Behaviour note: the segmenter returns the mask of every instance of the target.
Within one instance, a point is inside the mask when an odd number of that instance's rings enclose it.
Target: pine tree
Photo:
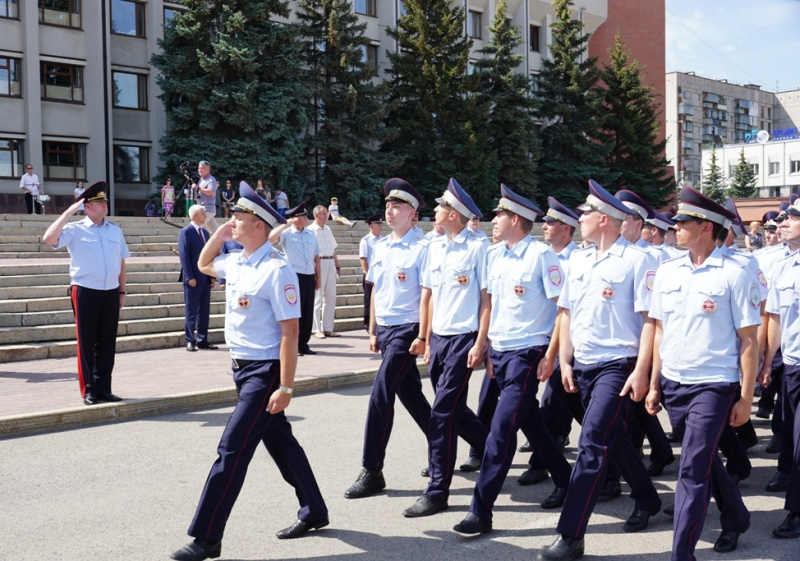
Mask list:
[[[758,197],[759,192],[756,186],[757,182],[752,166],[746,161],[743,148],[740,153],[740,158],[737,165],[734,169],[733,174],[728,192],[728,196],[735,198],[753,198]]]
[[[723,191],[724,180],[721,168],[717,165],[716,149],[712,148],[711,158],[708,171],[703,178],[702,183],[702,193],[706,196],[719,204],[725,204],[726,197]]]
[[[288,2],[280,0],[228,0],[224,3],[201,0],[186,0],[187,10],[178,12],[165,28],[164,39],[159,41],[161,52],[152,56],[151,62],[159,71],[156,81],[161,90],[167,118],[167,132],[160,141],[164,166],[160,175],[176,174],[179,162],[206,159],[212,163],[212,173],[219,179],[246,180],[254,185],[257,178],[264,178],[293,196],[299,192],[297,168],[303,149],[301,134],[307,124],[306,107],[309,91],[302,77],[297,25],[280,22],[276,18],[288,18]]]
[[[598,78],[596,58],[586,56],[589,36],[583,32],[583,23],[572,19],[573,0],[554,0],[555,21],[551,25],[552,31],[551,58],[544,58],[535,97],[537,104],[536,114],[545,126],[540,135],[541,157],[538,163],[538,183],[546,193],[555,196],[563,203],[573,206],[584,200],[588,190],[587,181],[592,178],[604,185],[610,185],[619,174],[608,169],[606,161],[610,147],[598,141],[602,104],[596,85]]]
[[[406,14],[399,18],[397,29],[387,29],[387,34],[398,42],[398,52],[389,52],[390,67],[387,72],[390,76],[389,114],[385,122],[388,126],[397,128],[397,136],[382,146],[383,151],[402,155],[405,161],[395,173],[413,184],[429,202],[441,195],[451,175],[456,177],[481,208],[488,210],[492,194],[497,191],[497,163],[487,145],[484,130],[488,107],[478,99],[479,75],[466,73],[471,42],[464,34],[464,10],[460,5],[453,6],[449,0],[404,0]]]
[[[609,166],[619,177],[609,186],[614,191],[625,188],[636,192],[655,208],[660,208],[674,191],[675,185],[668,167],[669,163],[665,156],[666,139],[658,140],[659,121],[658,117],[659,107],[652,94],[652,87],[642,82],[643,69],[637,60],[630,61],[630,53],[622,42],[621,36],[617,32],[614,45],[609,50],[611,65],[604,64],[601,73],[601,80],[605,86],[599,89],[604,108],[601,124],[603,141],[611,146],[608,161]]]
[[[373,84],[375,69],[366,59],[366,50],[369,40],[365,35],[366,24],[359,23],[349,0],[300,0],[297,15],[302,27],[303,57],[312,91],[309,108],[311,120],[307,134],[306,159],[310,184],[305,197],[322,203],[332,196],[337,196],[348,217],[370,215],[382,206],[380,187],[393,169],[400,163],[400,159],[392,154],[378,152],[375,147],[393,136],[394,131],[383,126],[385,86]]]
[[[534,200],[538,198],[536,186],[536,162],[538,143],[530,77],[517,70],[525,58],[517,52],[522,42],[517,26],[511,26],[506,0],[499,0],[492,25],[488,29],[491,34],[491,41],[479,52],[487,57],[477,61],[481,79],[481,94],[491,105],[486,130],[489,146],[499,163],[499,181],[506,183],[516,192]]]

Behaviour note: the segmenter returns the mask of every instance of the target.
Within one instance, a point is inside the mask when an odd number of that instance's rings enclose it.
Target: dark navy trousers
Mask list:
[[[500,392],[493,418],[480,471],[469,510],[485,521],[491,522],[493,505],[503,485],[516,451],[517,431],[525,424],[525,433],[533,446],[539,450],[557,486],[566,487],[569,481],[570,468],[542,420],[537,399],[538,384],[536,369],[547,348],[539,346],[522,350],[502,352],[492,349],[490,355],[498,388]]]
[[[206,343],[209,325],[210,307],[211,285],[206,275],[202,275],[198,281],[195,287],[191,287],[185,280],[183,285],[185,308],[185,337],[187,343]]]
[[[263,443],[279,469],[284,480],[294,487],[300,506],[297,516],[299,520],[316,521],[326,518],[328,511],[305,453],[292,433],[291,426],[284,413],[268,414],[266,409],[270,396],[280,385],[280,361],[255,361],[241,368],[234,367],[234,375],[238,396],[237,404],[226,426],[218,446],[218,457],[211,469],[193,520],[188,531],[189,536],[215,542],[222,539],[226,523],[243,484],[249,464],[259,443]]]
[[[499,400],[500,392],[496,379],[484,374],[479,393],[476,415],[482,424],[487,428],[491,427],[491,423]],[[470,458],[483,459],[484,448],[479,449],[471,445],[469,453]],[[487,354],[486,361],[490,360]]]
[[[82,397],[97,397],[111,392],[111,378],[115,360],[115,351],[119,317],[119,288],[108,290],[96,290],[72,284],[70,288],[71,302],[76,323],[78,374],[79,384]]]
[[[298,290],[299,294],[301,315],[299,323],[298,350],[303,353],[308,347],[312,331],[314,311],[315,285],[316,279],[315,274],[298,274]]]
[[[377,326],[377,336],[383,359],[373,386],[368,407],[365,431],[362,466],[369,469],[382,470],[387,446],[393,425],[395,398],[396,395],[422,431],[428,437],[431,408],[423,394],[419,371],[416,365],[417,356],[409,354],[409,349],[418,333],[418,324],[408,324],[392,327]]]
[[[591,365],[575,362],[573,368],[585,408],[585,414],[578,446],[578,453],[574,464],[567,494],[557,528],[558,532],[565,536],[580,538],[584,536],[589,519],[604,484],[609,464],[612,459],[632,489],[631,496],[635,501],[636,508],[651,511],[661,508],[661,501],[638,453],[625,432],[624,421],[629,397],[619,395],[636,362],[635,357]]]
[[[467,406],[468,387],[472,369],[467,367],[468,353],[476,341],[477,333],[472,333],[449,336],[432,335],[430,343],[430,355],[429,374],[435,390],[435,397],[431,410],[429,430],[429,465],[430,481],[424,494],[439,500],[447,500],[456,462],[457,441],[459,434],[475,448],[482,451],[485,447],[488,431],[478,418]]]
[[[676,486],[672,561],[695,561],[694,552],[702,531],[712,493],[721,512],[721,526],[723,531],[743,531],[749,526],[750,515],[744,504],[738,487],[723,465],[717,452],[718,444],[724,428],[729,425],[730,413],[740,394],[740,385],[735,383],[682,384],[661,378],[662,401],[674,426],[680,423],[685,424],[678,479]]]
[[[800,417],[797,410],[800,403],[800,365],[785,365],[782,390],[784,407],[784,425],[788,431],[787,419],[792,421],[792,433],[785,432],[784,449],[791,443],[792,445],[793,461],[789,475],[789,484],[786,492],[785,509],[795,513],[800,513]]]

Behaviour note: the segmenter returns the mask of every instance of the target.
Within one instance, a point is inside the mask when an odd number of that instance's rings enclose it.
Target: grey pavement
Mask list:
[[[421,493],[426,482],[418,473],[428,463],[424,437],[399,404],[386,459],[387,490],[371,498],[347,501],[342,494],[358,475],[369,386],[357,386],[295,396],[287,411],[297,437],[306,450],[330,511],[331,526],[294,541],[278,541],[274,533],[294,521],[297,501],[264,450],[256,451],[245,484],[228,524],[222,550],[224,560],[310,559],[325,560],[530,560],[537,549],[552,542],[558,514],[537,507],[553,488],[549,481],[532,487],[520,487],[514,480],[526,468],[527,455],[517,454],[509,476],[494,509],[494,533],[476,537],[463,537],[450,529],[466,515],[476,474],[455,474],[449,510],[426,519],[404,519],[401,514]],[[0,440],[2,510],[0,514],[0,560],[160,560],[189,540],[185,534],[232,407],[226,406]],[[769,533],[784,517],[782,497],[762,491],[774,470],[775,456],[765,454],[767,422],[756,421],[761,443],[751,450],[754,466],[753,475],[741,485],[754,519],[734,554],[720,555],[710,549],[719,532],[718,512],[712,501],[697,553],[698,560],[797,560],[798,541],[775,540]],[[597,505],[586,539],[586,559],[666,561],[670,558],[672,524],[664,514],[655,515],[647,532],[626,535],[621,527],[634,506],[626,495],[611,502]],[[208,355],[173,352],[159,355],[151,351],[141,356],[152,369],[158,355],[171,360],[174,376],[178,365],[199,375],[189,358],[199,361]],[[656,482],[666,504],[671,504],[677,467],[672,464]],[[483,371],[476,371],[470,389],[470,402],[474,408]],[[459,443],[458,463],[466,458],[466,445]],[[422,383],[429,400],[432,395],[429,382]],[[569,460],[574,459],[574,444],[568,450]],[[571,436],[573,444],[579,438],[576,428]],[[168,377],[167,367],[157,373]]]

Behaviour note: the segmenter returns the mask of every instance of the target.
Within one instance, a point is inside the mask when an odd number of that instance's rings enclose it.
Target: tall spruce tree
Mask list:
[[[538,182],[543,191],[558,198],[563,203],[573,206],[586,199],[588,179],[594,179],[604,185],[608,185],[618,178],[618,172],[608,169],[607,158],[610,149],[598,136],[602,106],[600,95],[596,86],[599,73],[595,58],[586,56],[589,36],[583,32],[583,23],[572,18],[573,0],[554,0],[555,21],[551,25],[552,30],[551,57],[543,60],[535,98],[537,105],[536,115],[545,125],[540,134],[540,158],[537,171]]]
[[[151,62],[159,71],[156,81],[161,90],[167,118],[167,132],[161,140],[162,175],[175,174],[179,163],[186,160],[206,159],[213,165],[212,173],[220,179],[244,179],[253,183],[262,176],[291,194],[299,192],[297,167],[302,155],[303,143],[301,135],[307,123],[306,108],[309,91],[303,78],[297,25],[284,23],[273,18],[288,18],[288,2],[280,0],[228,0],[224,3],[201,0],[184,0],[187,10],[178,12],[165,28],[164,39],[159,41],[161,52],[152,56]]]
[[[478,99],[479,76],[467,73],[468,58],[472,41],[465,36],[463,8],[446,0],[404,0],[406,14],[399,18],[397,29],[387,29],[387,34],[398,42],[397,52],[389,51],[390,67],[387,71],[390,76],[389,113],[385,122],[390,127],[397,128],[397,137],[383,144],[382,150],[404,156],[404,163],[395,173],[414,185],[429,202],[440,195],[451,176],[456,177],[481,208],[488,210],[493,194],[496,190],[497,162],[486,143],[485,122],[489,107]]]
[[[611,146],[611,150],[607,157],[609,166],[618,176],[609,186],[614,191],[625,188],[636,192],[655,208],[660,208],[674,191],[675,185],[668,167],[669,163],[665,155],[666,139],[658,140],[658,131],[660,123],[658,116],[659,108],[652,93],[652,87],[642,82],[643,67],[635,60],[630,61],[630,53],[625,47],[618,32],[614,44],[609,50],[611,65],[604,64],[600,75],[603,86],[599,92],[605,109],[602,113],[601,126],[603,142]]]
[[[383,182],[401,160],[393,154],[378,152],[377,146],[394,136],[394,131],[381,125],[385,114],[385,85],[374,85],[375,68],[366,59],[366,49],[370,41],[365,35],[366,24],[360,23],[349,0],[301,0],[297,13],[302,29],[303,57],[312,91],[309,108],[310,123],[306,138],[306,162],[308,167],[309,187],[304,198],[323,202],[332,196],[337,196],[347,216],[365,216],[382,207],[380,191]]]
[[[511,26],[506,0],[500,0],[497,6],[493,23],[488,29],[491,34],[491,41],[478,52],[486,56],[477,62],[481,79],[481,94],[491,107],[486,127],[489,146],[499,163],[499,180],[509,185],[514,191],[534,200],[539,198],[536,186],[536,164],[538,141],[534,112],[535,104],[531,94],[531,79],[525,74],[517,71],[525,57],[517,52],[522,42],[517,26]]]
[[[758,196],[759,192],[756,186],[757,182],[753,168],[747,161],[745,156],[743,148],[740,153],[739,161],[734,169],[733,174],[728,192],[728,196],[735,198],[754,198]]]
[[[716,149],[712,148],[711,157],[708,170],[704,176],[702,182],[702,193],[706,196],[719,204],[725,204],[726,197],[723,191],[724,181],[722,170],[717,163],[716,153]]]

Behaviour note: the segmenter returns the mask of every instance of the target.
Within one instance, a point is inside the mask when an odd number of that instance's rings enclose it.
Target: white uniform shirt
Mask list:
[[[71,284],[97,290],[111,290],[119,287],[119,278],[121,271],[122,261],[130,256],[122,231],[117,225],[105,220],[99,227],[87,216],[83,220],[65,225],[54,249],[66,247],[71,257],[70,266]]]
[[[781,349],[784,364],[795,366],[800,364],[800,252],[795,252],[775,262],[771,271],[769,294],[766,305],[766,311],[773,314],[780,314],[781,336]]]
[[[39,185],[40,185],[38,177],[36,174],[30,174],[26,173],[21,177],[20,184],[20,189],[26,188],[30,190],[31,194],[35,196],[39,194]]]

